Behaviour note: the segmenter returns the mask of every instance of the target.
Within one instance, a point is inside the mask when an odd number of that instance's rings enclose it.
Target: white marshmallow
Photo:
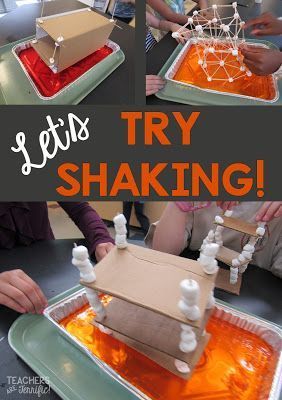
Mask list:
[[[195,339],[196,337],[195,333],[191,330],[190,332],[183,330],[181,333],[181,341],[186,342],[188,342]]]
[[[215,4],[213,4],[212,7],[213,9],[217,9],[217,5]]]
[[[217,23],[218,19],[217,21],[217,18],[213,18],[212,21],[212,23]]]
[[[206,274],[213,274],[217,273],[218,269],[218,265],[216,260],[214,259],[209,265],[205,266],[203,266],[203,269]]]
[[[243,251],[244,250],[248,252],[253,253],[255,251],[255,247],[252,245],[248,243],[249,244],[247,244],[243,247]]]
[[[232,5],[233,8],[237,8],[237,2],[233,2]]]
[[[198,11],[195,10],[193,13],[194,16],[198,15]]]
[[[240,261],[236,258],[232,260],[232,266],[235,267],[239,267],[240,265]]]
[[[233,57],[234,56],[238,56],[238,50],[237,49],[233,49],[232,52]]]
[[[248,266],[248,264],[244,264],[246,265],[243,265],[239,267],[239,271],[241,274],[245,272]]]
[[[176,31],[177,32],[172,32],[172,37],[176,39],[176,38],[180,38],[178,37],[180,36],[178,32]]]
[[[215,257],[219,249],[219,248],[218,244],[214,243],[210,243],[212,244],[208,244],[205,249],[205,253],[204,254],[208,256]]]
[[[197,25],[195,28],[197,32],[202,32],[203,30],[202,26],[201,25]]]
[[[246,258],[247,260],[251,260],[252,258],[252,253],[244,250],[242,252],[242,256]]]
[[[179,345],[180,350],[185,353],[189,353],[194,351],[196,349],[197,345],[197,341],[194,339],[188,342],[185,342],[181,341]]]
[[[223,224],[224,223],[224,219],[221,217],[217,215],[216,217],[215,215],[215,222],[219,224]]]
[[[182,331],[190,332],[192,331],[192,327],[189,325],[187,325],[182,323],[180,324]]]
[[[126,225],[127,222],[126,219],[123,214],[120,214],[116,215],[113,219],[114,224],[118,226],[121,226]]]
[[[211,291],[208,297],[207,306],[206,304],[206,309],[208,309],[208,310],[214,307],[215,305],[215,300],[213,291]]]
[[[258,227],[256,230],[256,234],[262,237],[263,235],[264,237],[265,232],[265,228],[261,227]]]
[[[196,302],[197,303],[199,297],[200,289],[198,283],[194,280],[190,279],[186,279],[181,281],[180,286],[181,292],[185,299],[193,300],[195,305]]]
[[[191,18],[188,18],[188,22],[189,24],[193,24],[194,20],[193,22],[193,18],[189,17]]]
[[[211,229],[208,233],[207,237],[209,240],[213,240],[215,235],[214,231],[212,230]]]
[[[225,32],[229,32],[230,31],[230,27],[228,25],[224,25],[223,30]]]
[[[176,359],[175,362],[175,366],[178,372],[179,371],[181,373],[185,374],[190,373],[190,369],[187,363],[184,362]]]
[[[126,235],[119,235],[118,233],[115,237],[115,242],[116,246],[120,249],[123,249],[127,247],[128,245],[128,243],[126,239]]]
[[[89,257],[88,249],[84,246],[80,245],[81,246],[77,246],[72,249],[72,255],[75,259],[83,261],[88,259]]]
[[[114,228],[115,226],[115,230],[116,234],[122,235],[126,235],[127,234],[127,230],[126,225],[115,225]]]
[[[248,260],[241,254],[239,254],[238,259],[241,263],[244,263]]]
[[[195,305],[191,306],[187,305],[187,303],[182,299],[181,299],[178,304],[178,306],[180,310],[185,316],[188,319],[194,321],[200,318],[200,312],[199,307]]]

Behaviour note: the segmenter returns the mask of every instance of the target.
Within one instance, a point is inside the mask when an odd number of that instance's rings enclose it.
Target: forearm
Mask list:
[[[175,13],[164,1],[154,0],[147,0],[147,4],[153,8],[157,13],[161,15],[163,19],[171,22],[180,24],[184,25],[187,21],[188,19],[186,15],[180,14]]]
[[[153,249],[165,252],[172,254],[178,255],[184,250],[185,246],[185,231],[189,215],[188,213],[185,213],[179,210],[177,206],[173,203],[168,203],[168,204],[157,225],[153,239],[152,244]]]
[[[82,232],[88,244],[90,254],[94,254],[97,244],[109,242],[114,243],[104,223],[95,210],[86,202],[59,202],[60,205],[73,221]]]

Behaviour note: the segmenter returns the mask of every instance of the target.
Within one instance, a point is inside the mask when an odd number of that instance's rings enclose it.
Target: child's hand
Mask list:
[[[273,15],[269,13],[265,13],[260,16],[256,18],[254,18],[248,21],[247,22],[244,28],[245,29],[252,27],[253,28],[251,32],[254,35],[259,36],[274,35],[278,35],[282,34],[282,21],[278,19]]]
[[[272,201],[266,201],[259,210],[256,215],[256,220],[257,222],[261,221],[265,222],[269,222],[274,218],[281,217],[282,215],[282,201],[270,202]]]
[[[148,96],[156,93],[163,88],[164,88],[166,82],[159,76],[155,75],[146,75],[146,96]]]
[[[249,47],[241,49],[241,52],[244,57],[243,61],[250,70],[257,75],[269,75],[277,71],[280,67],[282,63],[282,55],[279,50],[275,50],[262,48],[254,47],[249,46]]]
[[[175,23],[172,23],[170,28],[171,32],[178,32],[179,30],[179,37],[177,37],[175,38],[178,43],[185,44],[186,40],[191,36],[190,32],[188,29],[184,28],[180,25]]]
[[[16,270],[8,271],[0,273],[0,304],[8,307],[20,313],[25,313],[29,312],[32,313],[41,314],[44,309],[48,304],[48,302],[46,298],[37,284],[21,270]]]
[[[101,243],[97,245],[95,251],[95,255],[96,259],[98,262],[108,254],[114,246],[113,243],[109,242],[105,243]]]
[[[228,210],[232,210],[233,208],[239,204],[239,201],[217,201],[216,203],[218,207],[220,207],[223,211],[224,212]]]

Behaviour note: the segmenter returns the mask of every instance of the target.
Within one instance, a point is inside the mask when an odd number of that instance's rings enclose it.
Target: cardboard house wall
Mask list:
[[[36,38],[32,43],[33,47],[45,63],[56,73],[62,71],[86,57],[105,45],[114,27],[114,22],[88,8],[79,10],[36,19]]]

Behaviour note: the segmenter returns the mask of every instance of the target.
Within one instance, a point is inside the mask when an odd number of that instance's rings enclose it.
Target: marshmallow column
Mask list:
[[[89,259],[89,254],[87,248],[84,246],[74,246],[72,253],[73,257],[72,260],[72,264],[77,267],[80,272],[80,276],[81,280],[87,283],[96,282],[96,277],[93,266]],[[105,309],[98,295],[97,291],[90,288],[86,288],[86,295],[89,302],[94,311],[99,319],[103,319],[106,315]]]
[[[202,266],[205,273],[210,274],[215,274],[218,270],[218,264],[216,258],[215,258],[217,253],[219,249],[219,245],[216,243],[207,243],[202,250],[198,259],[198,260]]]
[[[208,233],[208,234],[204,240],[203,241],[202,245],[200,249],[200,251],[203,251],[206,245],[213,243],[215,238],[215,232],[212,230],[211,229]]]
[[[178,304],[180,311],[184,314],[186,318],[192,321],[198,320],[200,317],[200,310],[198,306],[198,302],[200,293],[200,289],[198,284],[195,280],[189,279],[181,281],[180,286],[182,297]]]
[[[116,246],[120,249],[123,249],[127,247],[128,245],[127,239],[126,237],[127,233],[126,224],[127,223],[126,219],[123,214],[118,214],[113,220],[116,234],[115,237],[115,242]]]
[[[212,289],[209,294],[207,303],[206,308],[208,310],[212,309],[215,305],[214,291]]]
[[[190,326],[183,324],[181,324],[181,333],[180,338],[179,349],[184,353],[189,353],[195,351],[197,344],[196,336],[194,332]]]

